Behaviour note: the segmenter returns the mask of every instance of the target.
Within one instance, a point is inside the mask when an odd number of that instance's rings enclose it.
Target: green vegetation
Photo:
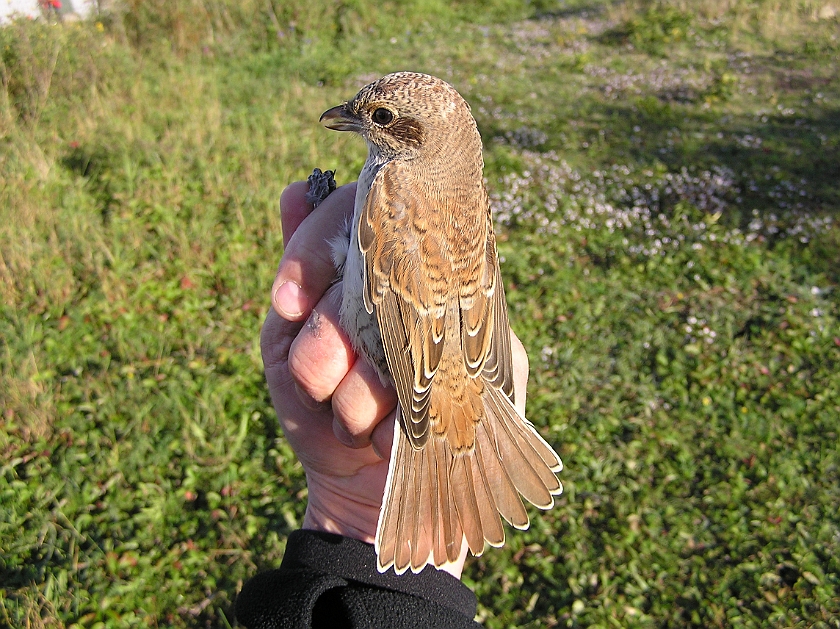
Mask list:
[[[532,356],[528,416],[562,455],[566,491],[551,512],[533,512],[530,531],[511,532],[506,546],[469,561],[464,578],[479,596],[479,616],[487,627],[840,627],[840,218],[840,46],[836,3],[783,0],[639,3],[488,0],[390,2],[127,1],[121,9],[89,23],[17,22],[0,29],[0,517],[0,627],[229,627],[233,600],[244,579],[280,563],[287,533],[299,525],[307,498],[302,470],[278,430],[262,377],[257,339],[282,241],[276,201],[285,184],[319,168],[337,168],[342,183],[354,178],[365,158],[361,141],[322,130],[317,116],[373,78],[398,68],[430,72],[452,82],[471,103],[483,136],[514,327]]]

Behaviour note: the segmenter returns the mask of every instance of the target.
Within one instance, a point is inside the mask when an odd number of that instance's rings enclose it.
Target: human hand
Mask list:
[[[285,250],[272,289],[273,309],[268,312],[261,334],[261,348],[269,390],[284,433],[301,462],[307,475],[308,501],[303,528],[335,533],[370,543],[374,542],[378,517],[386,481],[394,427],[395,391],[381,382],[375,370],[364,360],[359,360],[338,322],[342,283],[333,284],[336,275],[328,241],[342,232],[353,210],[356,184],[349,184],[334,191],[315,211],[303,200],[308,187],[305,182],[295,182],[281,196],[281,217]],[[521,342],[511,333],[517,406],[523,413],[529,361]],[[465,552],[458,562],[442,567],[459,578]]]

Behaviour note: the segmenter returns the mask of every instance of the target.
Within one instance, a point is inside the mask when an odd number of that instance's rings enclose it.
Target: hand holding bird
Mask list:
[[[388,460],[393,435],[396,394],[392,387],[383,385],[377,372],[364,359],[358,359],[351,344],[338,322],[343,283],[336,283],[335,269],[323,239],[340,232],[353,211],[356,183],[341,187],[321,207],[313,211],[305,182],[295,182],[284,191],[280,204],[285,248],[272,289],[273,308],[268,313],[261,333],[261,347],[268,386],[282,429],[306,472],[308,493],[303,528],[339,534],[373,544],[389,465]],[[528,370],[527,355],[518,338],[511,336],[517,407],[523,413]],[[459,578],[464,556],[440,568]]]

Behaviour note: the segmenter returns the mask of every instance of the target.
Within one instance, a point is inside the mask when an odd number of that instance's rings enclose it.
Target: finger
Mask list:
[[[306,318],[311,310],[335,278],[335,268],[331,255],[330,240],[345,232],[348,217],[352,215],[356,185],[352,183],[337,189],[316,209],[307,215],[293,232],[284,251],[272,289],[272,299],[275,308],[281,316],[292,321],[298,321]],[[297,194],[296,190],[289,195]]]
[[[389,418],[379,422],[375,427],[371,435],[371,442],[374,451],[381,459],[388,460],[390,459],[395,431],[401,429],[396,426],[395,415],[392,413]]]
[[[291,345],[303,324],[302,322],[290,322],[282,318],[273,309],[268,312],[260,333],[261,354],[268,383],[277,383],[277,386],[282,386],[284,374],[287,380],[289,375],[285,371]]]
[[[342,290],[342,284],[336,284],[327,291],[311,312],[309,317],[292,343],[289,352],[289,371],[299,389],[317,402],[324,402],[330,399],[338,386],[356,361],[356,356],[348,337],[340,327],[339,320],[339,312]]]
[[[302,222],[313,210],[312,206],[305,201],[305,196],[309,188],[308,182],[302,181],[298,181],[287,186],[281,194],[280,201],[280,205],[282,232],[284,249],[288,244],[289,240]]]
[[[283,430],[295,450],[302,453],[307,449],[305,443],[308,439],[324,444],[332,432],[333,413],[329,404],[320,404],[300,390],[297,395],[291,392],[296,391],[296,384],[289,371],[289,356],[293,342],[304,323],[300,322],[289,322],[282,318],[273,309],[268,312],[261,331],[260,340],[266,378],[273,403]],[[305,430],[300,420],[306,417]]]
[[[364,359],[359,358],[354,364],[335,390],[332,399],[332,406],[339,429],[348,440],[342,439],[342,443],[357,448],[365,447],[370,444],[372,431],[383,419],[392,415],[397,402],[396,392],[393,387],[383,384],[378,372]]]
[[[514,381],[515,399],[515,406],[524,417],[527,389],[527,384],[529,372],[529,361],[527,353],[524,346],[511,329],[510,333],[511,341],[512,364]]]
[[[340,327],[339,320],[340,300],[342,285],[331,287],[319,302],[293,342],[289,354],[289,371],[294,379],[302,402],[314,410],[320,410],[322,404],[331,399],[332,409],[336,419],[335,436],[348,447],[360,448],[369,445],[371,433],[377,423],[392,412],[396,404],[396,394],[392,387],[383,384],[376,370],[363,359],[358,359],[347,336]]]

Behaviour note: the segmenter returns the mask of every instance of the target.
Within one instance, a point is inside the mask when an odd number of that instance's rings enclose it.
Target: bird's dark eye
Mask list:
[[[377,108],[372,115],[372,119],[376,124],[380,125],[385,126],[391,123],[394,119],[394,114],[389,110],[385,108]]]

